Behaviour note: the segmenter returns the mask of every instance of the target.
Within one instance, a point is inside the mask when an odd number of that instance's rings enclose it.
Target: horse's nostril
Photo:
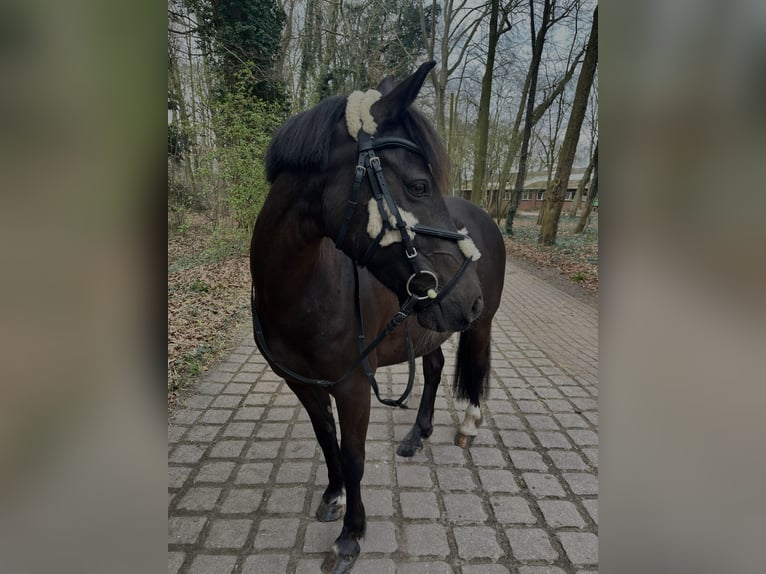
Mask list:
[[[473,317],[474,319],[478,317],[483,309],[483,299],[480,295],[474,302],[472,307],[472,311]]]

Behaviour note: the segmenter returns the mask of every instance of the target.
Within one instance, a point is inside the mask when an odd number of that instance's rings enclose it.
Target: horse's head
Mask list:
[[[327,167],[322,206],[325,233],[336,241],[336,245],[356,261],[366,266],[375,277],[395,293],[402,303],[414,296],[419,300],[414,309],[422,326],[437,331],[461,331],[478,317],[483,307],[481,288],[473,261],[481,256],[465,230],[458,232],[443,197],[448,185],[448,158],[440,138],[421,114],[410,107],[434,63],[422,64],[413,75],[395,86],[392,77],[387,78],[374,90],[353,93],[347,98],[345,116],[336,126]]]

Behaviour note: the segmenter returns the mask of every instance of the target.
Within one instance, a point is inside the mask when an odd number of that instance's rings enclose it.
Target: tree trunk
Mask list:
[[[567,189],[581,128],[585,115],[587,103],[597,64],[598,30],[598,7],[594,11],[592,27],[575,93],[572,109],[564,141],[560,150],[558,166],[552,186],[546,191],[543,218],[539,241],[542,245],[555,245],[560,216]]]
[[[579,184],[571,205],[568,215],[571,217],[576,217],[585,189],[589,182],[593,171],[594,165],[597,161],[598,151],[598,143],[596,143],[595,150],[587,167],[582,179]]]
[[[534,106],[539,68],[542,57],[543,46],[550,16],[551,0],[545,0],[541,25],[537,33],[535,33],[534,14],[534,7],[533,0],[530,0],[530,11],[531,40],[533,44],[533,53],[529,75],[529,88],[527,97],[526,114],[520,154],[518,172],[511,197],[511,201],[506,219],[505,231],[507,235],[512,235],[512,228],[525,182],[530,138],[533,122]]]
[[[596,149],[595,162],[591,187],[586,208],[581,215],[580,219],[574,233],[582,233],[586,226],[592,211],[594,203],[598,195],[598,170],[597,147]]]
[[[486,67],[483,75],[480,102],[478,114],[473,176],[471,195],[471,201],[484,208],[486,192],[485,187],[486,158],[488,142],[490,103],[494,70],[494,64],[496,48],[499,35],[498,21],[499,9],[499,0],[491,0],[488,48]]]

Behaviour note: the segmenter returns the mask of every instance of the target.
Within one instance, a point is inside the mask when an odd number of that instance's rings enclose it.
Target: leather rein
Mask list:
[[[410,236],[410,231],[457,242],[467,238],[465,234],[422,225],[407,226],[391,194],[385,179],[379,157],[374,153],[377,149],[397,147],[406,149],[423,157],[422,151],[413,141],[397,137],[374,138],[360,129],[358,137],[358,159],[351,193],[347,201],[343,222],[335,244],[339,250],[347,235],[349,225],[358,204],[358,198],[363,180],[367,175],[383,224],[381,229],[360,260],[352,259],[355,284],[355,318],[360,354],[338,379],[332,381],[304,376],[291,370],[277,360],[266,343],[262,325],[255,308],[255,289],[251,286],[251,306],[255,339],[267,360],[286,377],[307,384],[330,387],[344,380],[361,365],[378,401],[386,405],[407,408],[405,402],[412,389],[415,370],[415,357],[409,327],[405,325],[409,368],[408,382],[404,392],[398,399],[381,398],[378,385],[368,359],[370,355],[386,337],[405,321],[419,303],[422,310],[442,300],[454,287],[469,266],[471,259],[467,256],[462,265],[447,285],[440,290],[437,276],[432,272],[422,268],[418,260],[418,253]],[[391,230],[400,232],[405,256],[413,271],[406,285],[408,297],[382,331],[368,345],[365,340],[358,269],[366,265],[377,250],[386,232]],[[412,280],[421,275],[429,278],[433,286],[419,293],[413,290]],[[395,221],[393,226],[389,220],[389,212]]]

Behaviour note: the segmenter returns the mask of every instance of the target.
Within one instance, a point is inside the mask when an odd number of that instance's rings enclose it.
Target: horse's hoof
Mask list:
[[[342,497],[336,497],[334,500],[328,503],[322,499],[316,511],[316,518],[321,522],[331,522],[340,519],[345,514],[345,499]]]
[[[336,545],[333,549],[325,558],[322,564],[321,569],[322,574],[346,574],[350,572],[360,552],[359,544],[354,541],[353,546],[348,553],[339,552]]]
[[[402,441],[399,445],[396,452],[399,456],[406,457],[411,457],[415,455],[423,446],[422,441],[418,441],[417,443],[408,441]]]
[[[475,437],[469,435],[465,435],[461,433],[457,433],[454,442],[455,445],[462,448],[470,447]]]

